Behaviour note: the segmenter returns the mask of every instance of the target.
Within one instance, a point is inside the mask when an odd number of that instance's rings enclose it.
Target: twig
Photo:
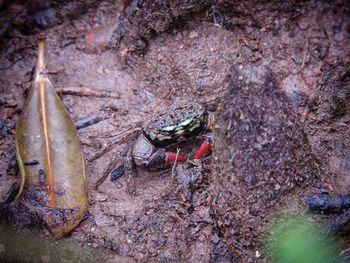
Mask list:
[[[141,131],[140,130],[140,128],[135,128],[131,130],[123,132],[122,134],[127,134],[120,138],[118,138],[109,143],[109,145],[104,149],[96,154],[92,157],[87,160],[90,162],[91,162],[97,159],[98,159],[113,149],[115,145],[116,145],[119,143],[124,143],[132,139],[132,138],[137,136],[137,132]]]
[[[103,149],[99,152],[90,158],[89,157],[88,162],[92,162],[98,159],[112,150],[115,146],[116,145],[120,142],[120,140],[116,140],[116,141],[111,142],[107,147]]]
[[[60,93],[64,95],[86,96],[90,96],[102,98],[104,97],[113,98],[120,98],[120,93],[106,90],[97,90],[87,87],[73,87],[67,86],[69,87],[60,87],[56,89],[58,93]]]
[[[177,164],[178,157],[180,152],[180,150],[178,147],[177,150],[176,157],[174,163],[172,167],[172,179],[174,180],[175,173],[175,169]]]
[[[174,182],[175,174],[175,170],[177,163],[178,158],[180,151],[180,150],[178,147],[177,150],[176,157],[174,163],[172,167],[172,180],[171,180],[160,194],[160,195],[162,198],[166,196],[169,192],[169,190],[171,186]]]
[[[0,67],[0,70],[7,70],[14,66],[17,62],[23,59],[23,57],[20,57],[14,61],[9,65],[8,66]]]
[[[126,134],[133,133],[138,131],[142,128],[141,127],[140,123],[136,123],[135,125],[130,125],[129,127],[123,128],[118,128],[120,129],[124,129],[121,131],[109,131],[99,135],[95,136],[91,136],[89,137],[107,138],[117,137],[122,136]]]
[[[14,181],[11,186],[7,192],[6,193],[3,199],[3,204],[7,204],[14,200],[20,188],[20,184],[18,181]]]

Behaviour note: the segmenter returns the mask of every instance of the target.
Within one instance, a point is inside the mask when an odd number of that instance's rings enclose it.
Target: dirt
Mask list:
[[[216,198],[213,203],[214,214],[217,219],[217,231],[223,236],[214,248],[214,255],[221,260],[232,262],[241,259],[239,253],[225,250],[227,246],[237,247],[253,258],[255,253],[251,248],[259,246],[264,228],[276,215],[271,213],[271,209],[277,213],[296,213],[303,210],[302,198],[310,186],[320,188],[320,182],[325,183],[330,174],[326,172],[325,166],[316,159],[313,155],[302,127],[302,120],[295,111],[291,103],[278,85],[276,77],[268,67],[260,65],[247,64],[232,67],[228,81],[230,91],[218,113],[217,127],[215,135],[217,151],[216,156],[217,173],[218,179],[211,184],[213,194]],[[230,165],[226,165],[229,159]]]
[[[27,1],[0,1],[0,10],[3,14],[1,35],[0,118],[0,193],[4,193],[14,176],[6,169],[15,151],[14,141],[15,123],[25,98],[25,92],[30,86],[32,70],[36,60],[37,33],[45,33],[47,41],[47,65],[55,87],[87,87],[95,90],[120,92],[120,99],[62,95],[63,101],[74,120],[94,113],[109,112],[109,118],[78,131],[87,160],[114,140],[108,135],[125,130],[184,98],[217,108],[214,126],[214,154],[200,165],[189,163],[178,165],[174,173],[167,171],[155,174],[139,171],[133,182],[136,187],[136,195],[127,194],[128,181],[125,176],[113,182],[108,179],[95,191],[94,186],[114,152],[122,149],[123,145],[118,145],[114,150],[97,160],[88,163],[88,180],[90,207],[87,217],[66,239],[91,247],[102,255],[128,257],[134,261],[165,262],[266,262],[268,254],[261,249],[264,242],[261,238],[269,222],[279,213],[295,214],[305,212],[304,195],[321,191],[332,193],[349,193],[349,115],[350,18],[350,5],[344,1],[275,2],[271,1],[188,1],[189,5],[181,7],[180,1],[153,1],[137,7],[138,1],[71,1],[52,1],[48,7],[37,1],[39,7],[30,7]],[[11,217],[19,208],[14,204],[0,207],[1,222],[31,229],[37,225],[33,220],[21,220],[21,214]],[[43,236],[48,234],[41,230]]]

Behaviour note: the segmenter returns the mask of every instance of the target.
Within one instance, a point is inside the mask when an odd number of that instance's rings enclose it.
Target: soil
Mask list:
[[[348,102],[350,95],[350,4],[346,1],[277,1],[194,1],[100,1],[67,1],[0,1],[1,22],[0,131],[0,192],[2,197],[16,177],[9,164],[13,163],[15,124],[29,88],[35,63],[38,34],[45,34],[47,41],[47,69],[57,89],[68,87],[118,92],[120,98],[62,95],[62,99],[74,120],[93,114],[109,114],[101,122],[78,130],[83,150],[87,160],[107,146],[115,139],[110,136],[146,121],[153,114],[185,99],[201,103],[215,110],[213,155],[200,162],[180,164],[172,171],[149,173],[139,170],[132,183],[137,194],[130,194],[127,190],[129,184],[126,176],[112,182],[109,178],[95,191],[94,187],[115,152],[121,151],[124,145],[119,143],[112,151],[95,161],[88,162],[89,212],[84,221],[65,239],[87,247],[114,262],[126,262],[126,257],[133,262],[268,262],[268,251],[262,250],[262,236],[270,221],[278,214],[297,214],[305,212],[304,196],[322,191],[334,194],[348,194],[350,190],[349,158],[350,154],[350,108]],[[16,227],[19,235],[25,230],[38,229],[44,238],[48,234],[36,219],[24,214],[17,202],[0,206],[0,222]],[[0,257],[5,245],[0,245]],[[349,247],[345,238],[343,248]]]

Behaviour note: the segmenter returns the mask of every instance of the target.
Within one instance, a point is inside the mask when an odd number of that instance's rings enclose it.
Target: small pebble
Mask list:
[[[157,55],[158,62],[159,61],[160,61],[164,59],[164,55],[160,53]]]
[[[191,31],[189,35],[189,38],[194,38],[198,36],[198,33],[195,31]]]
[[[101,201],[102,202],[107,200],[108,198],[108,196],[104,194],[100,193],[98,193],[97,192],[95,200],[96,199],[97,201]]]

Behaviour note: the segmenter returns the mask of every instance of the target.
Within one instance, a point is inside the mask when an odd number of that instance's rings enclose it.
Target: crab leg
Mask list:
[[[198,151],[194,157],[195,161],[197,159],[200,159],[207,154],[207,153],[211,151],[212,145],[212,140],[209,136],[207,137],[206,137],[204,141],[200,147]]]
[[[134,159],[136,164],[140,167],[145,170],[152,171],[158,171],[162,170],[166,168],[177,159],[177,162],[183,162],[187,160],[186,156],[180,155],[175,154],[177,153],[172,152],[168,152],[164,149],[157,149],[152,155],[145,159],[139,159],[134,153]]]
[[[185,162],[187,158],[188,157],[172,152],[166,152],[166,162],[168,163],[169,161],[174,162],[177,160],[177,162]]]

